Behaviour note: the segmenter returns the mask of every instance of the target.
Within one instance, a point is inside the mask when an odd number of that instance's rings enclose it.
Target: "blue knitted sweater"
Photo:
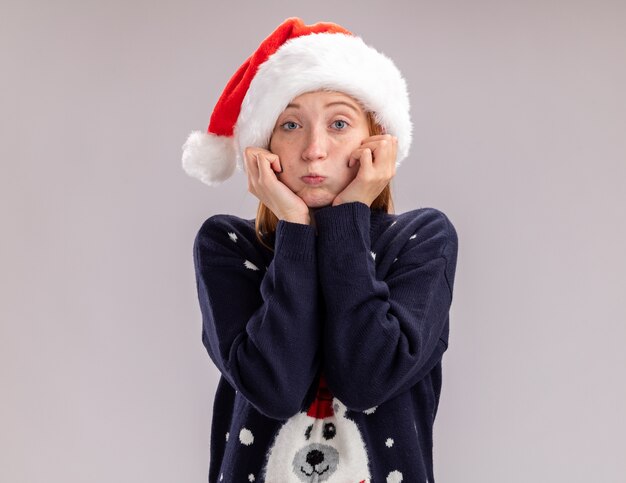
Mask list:
[[[445,214],[435,208],[421,208],[401,214],[388,214],[358,201],[318,209],[313,226],[279,220],[275,233],[267,236],[273,252],[256,240],[254,221],[223,214],[213,215],[203,223],[194,242],[194,260],[199,301],[202,315],[202,342],[221,374],[214,401],[210,448],[209,482],[326,483],[433,483],[432,432],[442,384],[442,357],[448,346],[449,322],[458,245],[456,230]]]

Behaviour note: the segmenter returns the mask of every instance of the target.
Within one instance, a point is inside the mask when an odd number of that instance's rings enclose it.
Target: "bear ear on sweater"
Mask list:
[[[347,411],[347,407],[339,400],[335,397],[336,398],[333,398],[332,406],[334,413],[337,418],[340,418],[345,417]]]

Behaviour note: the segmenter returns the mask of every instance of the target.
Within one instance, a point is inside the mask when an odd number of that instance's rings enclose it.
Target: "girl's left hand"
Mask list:
[[[359,201],[370,206],[396,173],[397,137],[387,134],[371,136],[363,140],[360,147],[352,153],[348,162],[348,167],[352,167],[356,162],[360,164],[356,177],[352,181],[342,192],[338,194],[332,202],[332,206],[350,202]]]

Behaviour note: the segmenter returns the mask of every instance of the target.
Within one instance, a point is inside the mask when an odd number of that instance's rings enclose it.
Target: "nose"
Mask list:
[[[324,460],[324,453],[316,449],[314,449],[309,452],[306,457],[306,462],[313,467],[314,467],[318,464],[323,462]]]
[[[305,147],[302,153],[302,159],[310,161],[324,159],[327,157],[327,138],[323,128],[315,127],[309,131],[307,138]]]

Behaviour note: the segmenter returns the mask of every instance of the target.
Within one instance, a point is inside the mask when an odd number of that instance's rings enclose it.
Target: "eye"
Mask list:
[[[332,423],[327,423],[324,425],[323,432],[323,436],[327,441],[335,437],[336,431],[335,425]]]
[[[298,124],[292,121],[288,121],[280,125],[282,128],[288,131],[293,130],[295,130],[298,125]],[[287,126],[289,127],[284,127]]]
[[[337,120],[333,122],[333,125],[340,130],[344,130],[348,125],[348,123],[344,120]],[[343,125],[339,125],[338,127],[337,123],[343,123]]]
[[[314,427],[311,425],[309,425],[306,430],[305,433],[305,438],[308,440],[310,438],[312,429]]]

